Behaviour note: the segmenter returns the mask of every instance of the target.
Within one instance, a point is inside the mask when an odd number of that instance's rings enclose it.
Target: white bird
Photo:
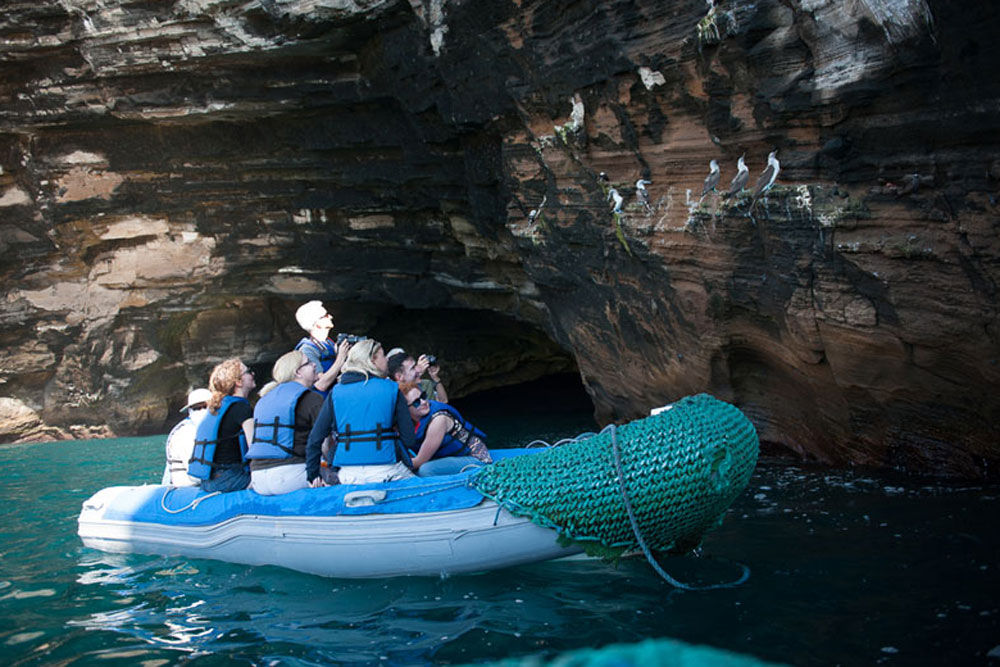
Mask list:
[[[906,185],[900,190],[898,192],[896,196],[899,197],[909,194],[914,194],[918,192],[921,184],[921,177],[917,172],[909,175]]]
[[[710,172],[704,182],[702,196],[703,198],[709,191],[714,191],[720,180],[721,174],[719,166],[716,160],[710,160]]]
[[[768,154],[768,164],[758,179],[751,201],[751,206],[755,203],[758,198],[766,194],[774,184],[780,171],[780,164],[776,157],[776,150]]]
[[[613,213],[621,213],[622,211],[623,198],[618,192],[615,188],[610,188],[607,197],[608,201],[613,201]]]
[[[646,185],[652,184],[652,182],[644,179],[640,179],[636,181],[636,197],[638,202],[649,211],[649,194]]]
[[[540,213],[545,204],[547,199],[547,195],[546,194],[537,209],[533,209],[529,212],[528,217],[529,223],[534,223],[537,217]]]
[[[744,160],[744,156],[741,156],[738,160],[738,171],[735,177],[732,179],[730,187],[726,195],[726,200],[742,191],[749,179],[749,171]]]

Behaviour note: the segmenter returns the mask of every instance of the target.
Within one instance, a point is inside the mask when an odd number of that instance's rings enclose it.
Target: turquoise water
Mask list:
[[[753,575],[741,588],[697,593],[675,591],[660,581],[644,561],[632,559],[614,568],[593,560],[570,560],[447,579],[332,580],[269,567],[252,567],[192,559],[106,554],[82,547],[75,532],[80,503],[104,485],[158,482],[162,467],[162,437],[3,446],[0,458],[6,477],[0,489],[0,661],[4,664],[171,664],[194,659],[198,664],[463,663],[666,637],[794,664],[1000,664],[986,654],[1000,651],[1000,538],[995,530],[1000,488],[794,465],[765,459],[722,526],[705,541],[705,553],[746,562]],[[539,434],[550,440],[586,429],[586,416],[566,415],[551,419],[528,417],[498,436],[512,446]],[[735,577],[739,570],[727,562],[687,558],[664,560],[665,568],[679,578],[706,583]]]

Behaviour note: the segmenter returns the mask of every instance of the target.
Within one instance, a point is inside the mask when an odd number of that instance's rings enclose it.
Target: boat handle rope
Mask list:
[[[374,501],[373,505],[389,503],[432,494],[442,491],[465,486],[469,486],[466,480],[450,481],[446,483],[437,485],[421,492],[390,497],[388,495],[385,499]],[[207,499],[222,494],[219,491],[213,492],[195,499],[187,505],[176,510],[166,507],[166,497],[178,487],[169,487],[162,496],[160,501],[161,507],[164,511],[170,514],[178,514],[187,510],[197,508],[198,504]]]
[[[166,512],[170,514],[177,514],[190,509],[194,509],[203,501],[207,499],[222,494],[219,491],[213,492],[201,497],[196,498],[184,507],[174,510],[167,508],[165,502],[168,495],[178,487],[169,487],[164,493],[161,498],[161,508]]]
[[[419,492],[402,495],[386,496],[386,498],[375,502],[374,504],[384,504],[434,494],[455,488],[468,487],[469,485],[465,478],[464,480],[451,481],[431,487],[425,487],[425,489]]]
[[[732,588],[740,585],[748,579],[750,574],[749,568],[741,563],[735,563],[742,568],[742,574],[738,579],[732,582],[699,586],[686,584],[677,580],[670,575],[659,565],[640,532],[632,506],[626,491],[619,450],[617,442],[615,425],[610,423],[611,440],[615,466],[618,482],[624,505],[628,515],[633,533],[647,560],[657,574],[673,587],[688,591],[702,591],[725,588]]]
[[[532,448],[536,445],[543,445],[548,448],[558,447],[565,444],[573,443],[588,439],[604,433],[613,425],[609,425],[603,429],[599,433],[589,432],[584,432],[574,437],[564,438],[557,441],[551,444],[544,440],[538,439],[532,441],[525,446],[526,450]]]

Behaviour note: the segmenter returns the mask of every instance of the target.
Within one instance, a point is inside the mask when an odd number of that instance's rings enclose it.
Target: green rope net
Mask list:
[[[667,411],[598,434],[587,439],[551,448],[538,454],[502,460],[477,472],[472,481],[476,489],[514,514],[530,518],[534,523],[557,530],[562,538],[581,543],[589,553],[610,557],[637,548],[636,529],[652,550],[683,553],[697,546],[706,532],[720,523],[727,508],[745,487],[756,464],[760,444],[754,426],[736,407],[703,394],[680,399]],[[635,530],[622,497],[624,489],[635,518]],[[615,458],[615,447],[620,455],[621,478]]]

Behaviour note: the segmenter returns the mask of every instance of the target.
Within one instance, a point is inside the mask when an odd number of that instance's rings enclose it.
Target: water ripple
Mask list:
[[[270,567],[251,567],[204,560],[96,552],[82,547],[74,531],[81,502],[100,486],[155,480],[162,468],[162,438],[38,444],[0,449],[0,463],[7,472],[0,499],[11,510],[0,517],[0,634],[6,663],[72,664],[108,660],[155,665],[198,660],[292,665],[471,662],[538,653],[550,657],[564,650],[665,636],[800,665],[924,660],[938,664],[984,662],[1000,634],[1000,608],[993,593],[1000,588],[1000,540],[993,526],[1000,490],[996,486],[942,483],[932,480],[764,460],[720,529],[705,539],[705,552],[746,562],[754,574],[742,588],[699,593],[677,592],[661,582],[642,559],[625,559],[616,566],[581,558],[521,567],[479,576],[361,581],[326,579]],[[708,583],[731,579],[733,565],[702,559],[664,559],[665,569],[683,580]],[[88,485],[80,486],[80,461],[86,461]]]

